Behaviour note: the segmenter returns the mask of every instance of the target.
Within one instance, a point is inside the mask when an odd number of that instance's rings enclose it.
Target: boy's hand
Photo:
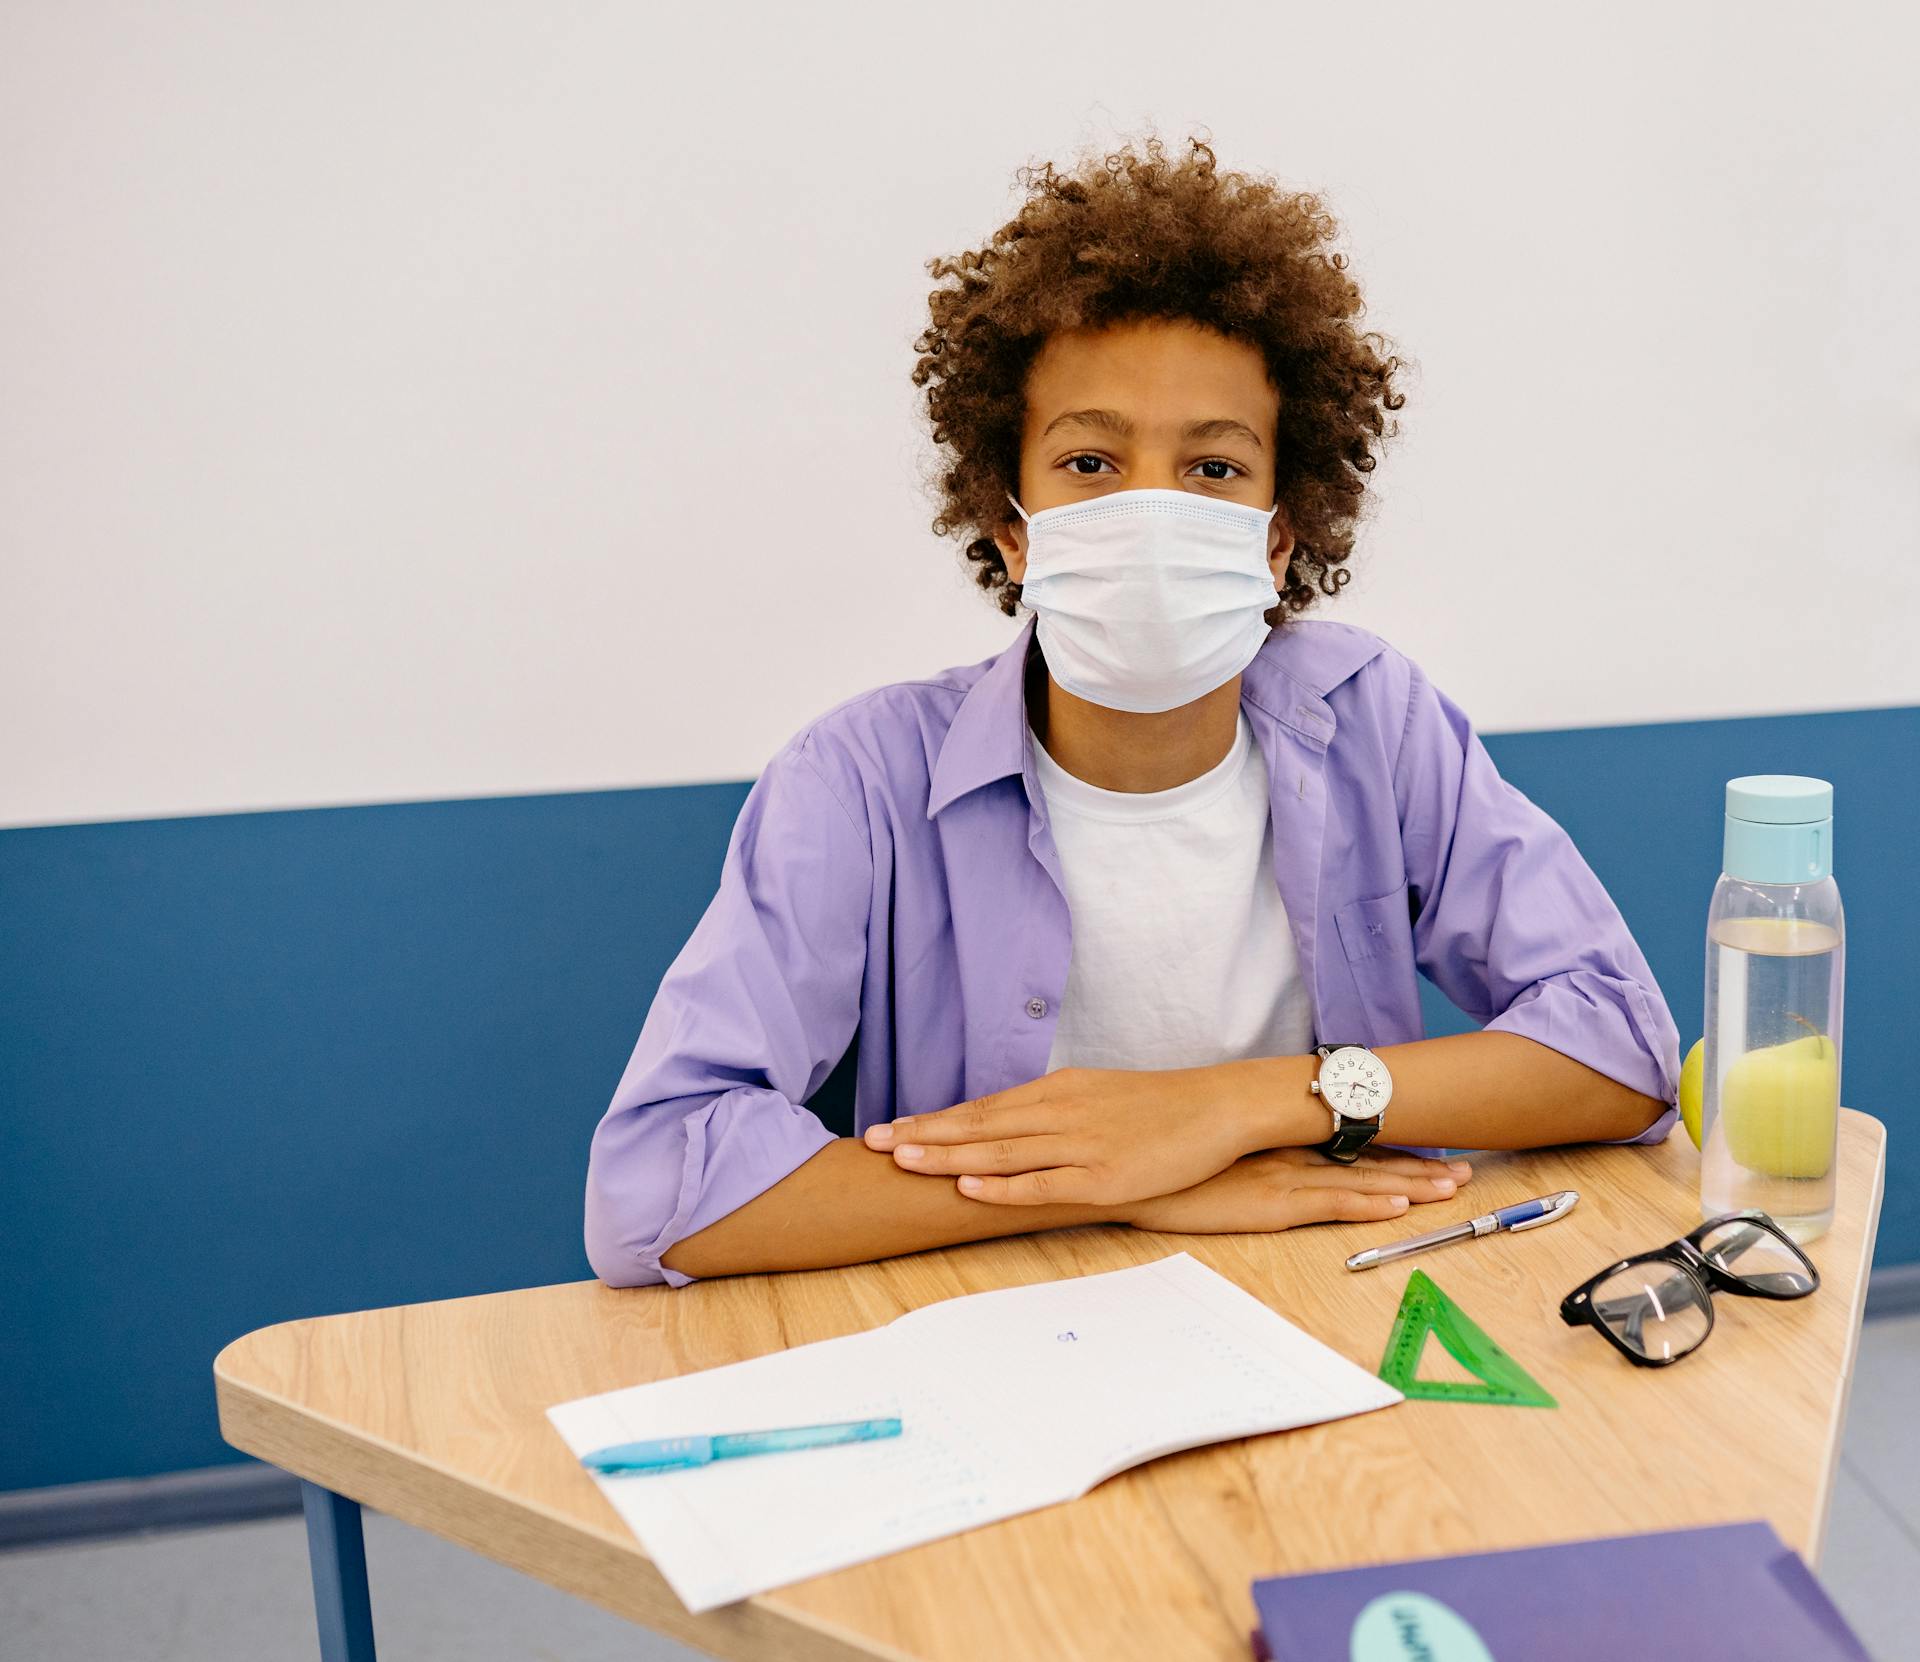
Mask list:
[[[1026,1083],[936,1112],[906,1116],[867,1129],[867,1146],[892,1153],[897,1164],[916,1173],[963,1177],[959,1189],[973,1198],[1004,1204],[1077,1203],[1118,1204],[1186,1189],[1227,1168],[1249,1149],[1244,1107],[1234,1090],[1242,1082],[1229,1066],[1167,1070],[1059,1069]]]
[[[1027,1083],[937,1112],[908,1116],[867,1129],[867,1146],[889,1152],[901,1168],[930,1175],[958,1176],[961,1193],[995,1204],[1081,1203],[1116,1206],[1186,1190],[1225,1170],[1242,1156],[1290,1139],[1274,1135],[1273,1073],[1227,1063],[1172,1070],[1060,1069]],[[1326,1132],[1326,1113],[1305,1089],[1317,1061],[1301,1057],[1299,1089],[1300,1141]]]
[[[1361,1158],[1351,1165],[1339,1164],[1312,1150],[1289,1148],[1251,1154],[1197,1186],[1116,1209],[1117,1219],[1140,1229],[1195,1234],[1273,1231],[1312,1223],[1386,1221],[1404,1214],[1410,1204],[1450,1198],[1472,1175],[1466,1162],[1445,1162],[1404,1155]]]

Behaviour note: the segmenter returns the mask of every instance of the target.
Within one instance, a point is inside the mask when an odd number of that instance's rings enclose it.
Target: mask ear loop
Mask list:
[[[1009,491],[1006,497],[1019,514],[1023,521],[1030,523],[1030,517]]]

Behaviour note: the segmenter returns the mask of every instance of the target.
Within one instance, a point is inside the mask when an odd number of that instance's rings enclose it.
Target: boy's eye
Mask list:
[[[1100,467],[1107,460],[1096,453],[1077,453],[1063,459],[1060,465],[1068,468],[1083,476],[1097,476]],[[1247,471],[1238,464],[1222,458],[1208,458],[1194,465],[1204,469],[1225,469],[1227,472],[1208,472],[1202,476],[1212,482],[1223,482],[1237,474],[1243,474]],[[1094,464],[1084,468],[1076,465],[1083,462]]]

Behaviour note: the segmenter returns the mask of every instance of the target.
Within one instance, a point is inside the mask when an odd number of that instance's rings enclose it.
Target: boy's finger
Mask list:
[[[1010,1175],[1066,1165],[1071,1154],[1060,1137],[1044,1135],[1038,1136],[997,1138],[989,1141],[943,1146],[935,1144],[903,1143],[891,1149],[895,1163],[911,1171],[939,1175],[974,1174]]]
[[[1000,1101],[997,1097],[961,1104],[931,1113],[905,1116],[869,1127],[862,1137],[870,1148],[887,1149],[906,1144],[936,1144],[951,1145],[985,1141],[1004,1136],[1040,1133],[1049,1129],[1048,1109],[1037,1097],[1011,1102]]]
[[[1293,1223],[1386,1221],[1405,1213],[1410,1203],[1406,1194],[1369,1193],[1347,1187],[1299,1188],[1289,1196],[1295,1216],[1289,1221]]]
[[[956,1179],[959,1191],[971,1199],[1006,1205],[1029,1205],[1087,1201],[1094,1198],[1087,1191],[1093,1175],[1085,1168],[1068,1166],[1024,1173],[1012,1176],[968,1175]]]
[[[1450,1199],[1459,1187],[1450,1175],[1432,1176],[1355,1167],[1314,1174],[1314,1187],[1341,1188],[1364,1194],[1402,1194],[1420,1202]]]

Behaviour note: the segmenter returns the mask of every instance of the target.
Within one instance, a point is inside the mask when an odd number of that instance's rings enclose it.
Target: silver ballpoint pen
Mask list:
[[[1525,1201],[1428,1233],[1357,1253],[1344,1261],[1350,1270],[1364,1270],[1429,1248],[1464,1239],[1475,1238],[1503,1230],[1522,1230],[1549,1223],[1566,1215],[1579,1200],[1578,1192],[1568,1190]]]

